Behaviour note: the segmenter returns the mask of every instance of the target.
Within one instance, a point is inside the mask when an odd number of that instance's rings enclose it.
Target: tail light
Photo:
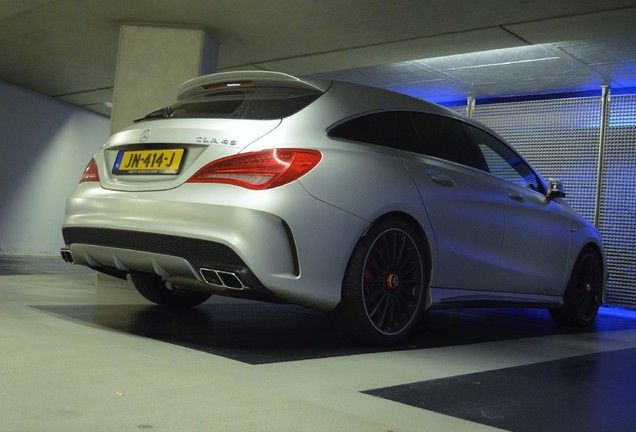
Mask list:
[[[315,150],[297,149],[272,149],[268,150],[241,154],[217,160],[207,165],[197,172],[188,182],[195,183],[225,183],[255,190],[271,189],[291,182],[301,177],[314,168],[320,161],[322,157],[321,153]]]
[[[100,180],[97,165],[94,159],[91,159],[84,171],[79,183],[88,182],[99,182]]]

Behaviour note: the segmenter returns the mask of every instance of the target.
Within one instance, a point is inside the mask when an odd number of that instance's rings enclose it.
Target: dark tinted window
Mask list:
[[[223,118],[238,119],[271,120],[287,117],[303,109],[319,97],[322,93],[317,91],[304,89],[283,87],[255,87],[236,90],[204,93],[182,101],[171,106],[148,114],[144,119],[161,118]]]
[[[409,112],[397,112],[397,122],[395,138],[395,147],[399,149],[418,153],[422,153],[421,143],[416,132]]]
[[[428,114],[420,113],[412,113],[413,121],[421,142],[423,154],[481,169],[484,164],[478,151],[464,130],[461,123],[457,120],[450,118]]]
[[[367,143],[391,147],[393,144],[393,140],[396,124],[396,114],[393,112],[382,112],[362,116],[349,120],[331,129],[328,134],[330,137]]]
[[[389,147],[395,147],[402,150],[415,152],[419,152],[420,148],[419,142],[411,121],[407,112],[394,111],[369,114],[361,116],[347,121],[335,127],[329,131],[328,135],[334,138],[344,139],[378,145]]]
[[[487,166],[486,171],[498,177],[524,187],[537,191],[542,191],[538,177],[530,167],[507,145],[495,137],[477,128],[466,125],[467,129],[482,153]]]

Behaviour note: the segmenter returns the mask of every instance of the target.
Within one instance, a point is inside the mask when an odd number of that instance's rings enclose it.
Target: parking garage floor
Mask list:
[[[404,345],[385,349],[356,345],[342,338],[324,315],[288,305],[276,305],[215,297],[193,311],[168,313],[145,301],[126,281],[98,275],[90,269],[64,264],[56,258],[0,257],[0,431],[393,431],[636,431],[636,313],[603,308],[594,328],[585,330],[557,328],[544,310],[483,309],[429,312],[418,336]]]

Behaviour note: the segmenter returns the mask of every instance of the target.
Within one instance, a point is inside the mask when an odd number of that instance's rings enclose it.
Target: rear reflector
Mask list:
[[[321,153],[315,150],[297,149],[272,149],[241,154],[220,159],[205,166],[188,181],[192,183],[225,183],[256,190],[271,189],[291,182],[303,176],[317,165],[322,157]]]
[[[100,179],[96,163],[94,159],[91,159],[86,168],[80,180],[80,183],[87,182],[92,182],[97,181],[98,183]]]

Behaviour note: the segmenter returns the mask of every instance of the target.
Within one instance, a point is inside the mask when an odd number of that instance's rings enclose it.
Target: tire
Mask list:
[[[341,301],[334,312],[335,320],[346,335],[360,342],[378,345],[387,345],[399,343],[409,336],[421,315],[428,282],[428,262],[417,233],[411,226],[399,219],[388,219],[373,226],[365,236],[359,240],[348,263],[343,282]]]
[[[552,319],[559,324],[574,326],[590,326],[594,321],[602,301],[604,274],[601,257],[596,250],[586,246],[578,257],[574,267],[564,295],[564,306],[549,309]]]
[[[162,276],[146,273],[131,273],[130,276],[134,286],[143,297],[152,302],[163,307],[172,308],[189,308],[197,306],[211,297],[211,294],[190,291],[181,289],[177,286],[163,280]]]

